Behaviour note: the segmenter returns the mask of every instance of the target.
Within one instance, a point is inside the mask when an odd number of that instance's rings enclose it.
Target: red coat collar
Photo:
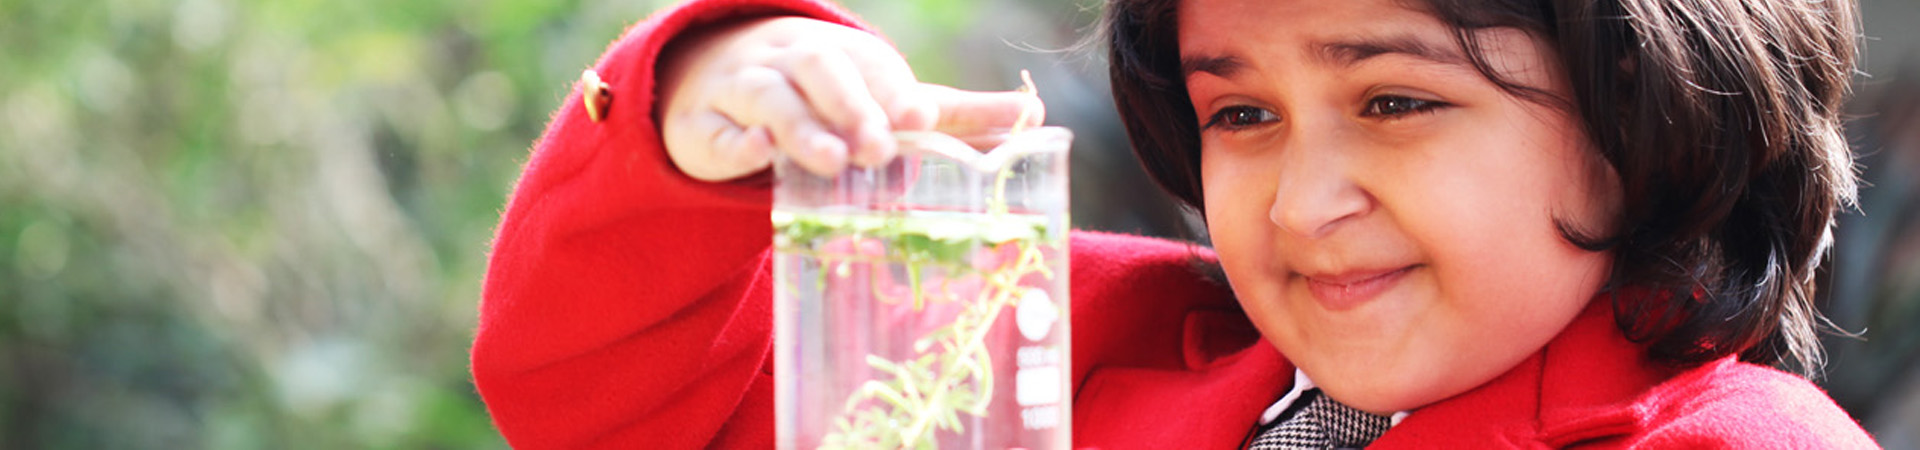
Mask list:
[[[1082,232],[1074,242],[1076,254],[1109,256],[1102,264],[1075,266],[1074,349],[1074,430],[1076,445],[1109,448],[1234,448],[1256,427],[1261,412],[1290,389],[1294,366],[1257,333],[1228,290],[1195,277],[1186,262],[1212,254],[1170,244]],[[1561,445],[1644,431],[1660,411],[1645,400],[1650,388],[1670,378],[1674,371],[1646,361],[1643,347],[1626,339],[1613,323],[1613,295],[1596,295],[1591,304],[1543,349],[1483,386],[1416,410],[1374,444],[1375,448],[1472,448]]]
[[[1610,297],[1602,294],[1545,348],[1485,385],[1416,410],[1369,448],[1463,448],[1563,446],[1621,435],[1630,435],[1644,428],[1651,413],[1639,401],[1649,389],[1672,376],[1672,370],[1647,361],[1641,346],[1626,339],[1614,326]],[[1243,443],[1264,409],[1290,389],[1294,368],[1269,342],[1254,335],[1238,311],[1194,309],[1182,319],[1184,367],[1104,367],[1094,371],[1079,388],[1074,427],[1081,443],[1112,448],[1163,448],[1160,443],[1180,443],[1179,448],[1229,448]]]
[[[1628,340],[1616,327],[1612,307],[1614,294],[1601,294],[1544,349],[1483,386],[1417,410],[1375,444],[1375,448],[1450,446],[1448,444],[1483,446],[1491,439],[1515,446],[1543,445],[1558,447],[1620,435],[1629,435],[1645,427],[1649,413],[1639,401],[1648,390],[1674,375],[1674,370],[1646,359],[1643,346]]]

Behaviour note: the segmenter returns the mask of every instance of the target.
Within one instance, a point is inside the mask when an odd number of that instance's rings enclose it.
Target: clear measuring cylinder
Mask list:
[[[773,221],[775,242],[776,426],[779,448],[1065,449],[1070,447],[1068,280],[1068,151],[1073,135],[1065,128],[1039,127],[1001,135],[958,138],[933,132],[897,133],[902,156],[884,167],[851,169],[836,177],[819,177],[784,159],[777,160]],[[968,144],[1000,141],[985,153]]]

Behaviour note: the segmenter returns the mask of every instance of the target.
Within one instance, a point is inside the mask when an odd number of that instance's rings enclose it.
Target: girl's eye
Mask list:
[[[1415,113],[1430,112],[1450,105],[1443,102],[1392,95],[1384,95],[1369,99],[1361,116],[1383,118],[1388,119],[1397,118]]]
[[[1218,127],[1231,131],[1255,126],[1279,119],[1276,115],[1269,111],[1255,107],[1242,105],[1223,108],[1212,114],[1202,128],[1206,129]]]

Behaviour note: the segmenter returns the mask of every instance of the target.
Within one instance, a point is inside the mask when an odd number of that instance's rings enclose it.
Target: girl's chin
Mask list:
[[[1408,411],[1453,395],[1450,393],[1436,393],[1444,390],[1436,386],[1425,384],[1434,380],[1428,379],[1410,380],[1378,370],[1358,370],[1351,373],[1338,372],[1324,375],[1328,379],[1313,377],[1315,384],[1343,403],[1375,414],[1388,415],[1402,411]]]

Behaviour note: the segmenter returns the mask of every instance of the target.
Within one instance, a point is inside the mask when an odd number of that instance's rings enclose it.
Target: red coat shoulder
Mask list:
[[[1773,369],[1726,358],[1682,373],[1652,390],[1643,403],[1648,409],[1649,426],[1642,442],[1646,446],[1661,448],[1754,447],[1797,448],[1878,448],[1865,432],[1817,386],[1803,378]]]

